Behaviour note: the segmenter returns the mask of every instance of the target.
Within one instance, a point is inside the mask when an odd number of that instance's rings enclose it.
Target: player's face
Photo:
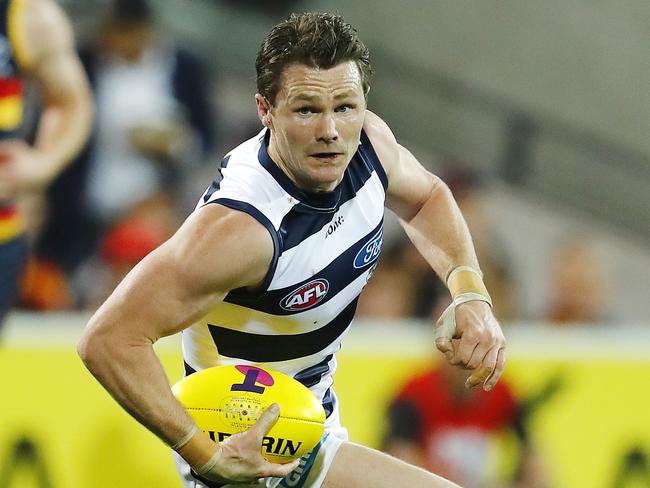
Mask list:
[[[285,68],[282,75],[281,86],[274,105],[267,114],[266,125],[271,128],[269,155],[301,189],[319,192],[333,190],[342,179],[346,168],[357,149],[365,116],[366,104],[359,70],[355,62],[349,60],[330,69],[323,70],[296,63]],[[267,101],[258,94],[258,109],[262,115],[263,107],[259,104]]]

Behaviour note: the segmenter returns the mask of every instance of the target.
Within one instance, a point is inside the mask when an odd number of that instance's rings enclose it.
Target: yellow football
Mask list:
[[[262,412],[274,402],[280,405],[280,418],[263,440],[262,455],[271,462],[285,463],[309,453],[318,443],[324,432],[325,412],[321,404],[309,389],[294,379],[280,372],[247,365],[235,365],[208,368],[187,376],[172,387],[172,392],[193,418],[199,427],[218,443],[231,435],[246,430],[256,422]]]

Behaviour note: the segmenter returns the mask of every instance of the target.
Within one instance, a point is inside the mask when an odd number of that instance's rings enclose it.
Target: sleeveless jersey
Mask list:
[[[253,363],[283,372],[303,383],[322,401],[329,418],[334,410],[338,411],[331,385],[336,363],[335,355],[354,316],[358,296],[373,272],[382,244],[384,207],[387,177],[367,136],[363,131],[359,146],[336,190],[323,194],[307,193],[297,188],[268,155],[269,130],[265,129],[232,151],[222,161],[219,176],[199,201],[198,207],[215,203],[248,213],[268,230],[273,240],[275,254],[262,286],[254,292],[243,289],[231,291],[218,306],[197,323],[182,332],[186,374],[211,366],[240,363]]]
[[[22,4],[22,0],[0,0],[0,140],[15,138],[22,121],[23,115],[23,83],[20,75],[19,64],[24,58],[22,54],[22,41],[16,25]],[[0,244],[9,240],[21,233],[22,224],[15,208],[10,202],[0,201]]]

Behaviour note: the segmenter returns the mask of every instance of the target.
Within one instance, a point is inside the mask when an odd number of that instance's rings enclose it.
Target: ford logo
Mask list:
[[[377,260],[380,253],[383,239],[383,228],[381,228],[367,243],[363,245],[361,249],[356,256],[354,260],[354,268],[360,269],[367,266]]]
[[[305,310],[314,306],[323,300],[329,289],[329,282],[325,279],[320,278],[311,281],[290,293],[281,300],[280,305],[283,309],[290,311],[298,311]]]

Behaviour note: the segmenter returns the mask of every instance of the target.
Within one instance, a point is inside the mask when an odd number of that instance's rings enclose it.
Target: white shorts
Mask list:
[[[320,488],[333,461],[335,455],[342,443],[348,440],[347,428],[336,426],[326,430],[318,445],[307,455],[302,458],[298,467],[285,478],[264,478],[252,484],[225,485],[226,488]],[[189,465],[175,452],[174,457],[177,467],[185,488],[207,488],[202,483],[198,481],[191,475]]]

